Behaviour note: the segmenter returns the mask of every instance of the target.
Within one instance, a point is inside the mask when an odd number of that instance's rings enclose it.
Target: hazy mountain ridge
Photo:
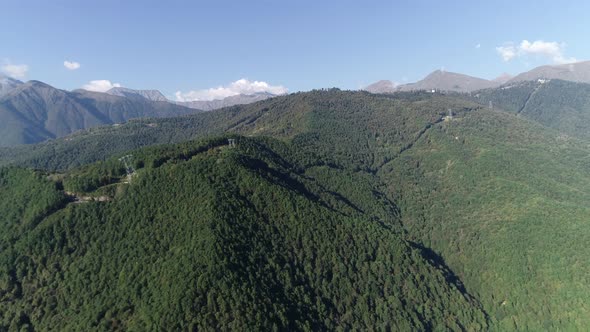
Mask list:
[[[205,111],[209,111],[231,106],[238,105],[243,105],[252,103],[274,97],[277,95],[265,92],[260,93],[251,94],[249,95],[245,94],[241,94],[227,97],[222,99],[203,101],[197,101],[175,102],[176,104],[188,107]]]
[[[151,101],[160,101],[164,102],[169,100],[158,90],[137,90],[121,87],[114,87],[105,93],[117,96],[132,98],[143,98],[147,99]]]
[[[103,93],[80,90],[70,92],[63,90],[57,89],[39,81],[30,81],[10,90],[7,94],[0,98],[0,146],[6,146],[18,144],[29,144],[67,135],[78,130],[108,124],[121,123],[133,118],[146,117],[160,117],[184,115],[194,113],[195,110],[165,102],[153,102],[146,99],[126,98]]]

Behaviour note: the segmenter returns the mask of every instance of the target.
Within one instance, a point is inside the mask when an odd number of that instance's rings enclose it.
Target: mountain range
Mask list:
[[[137,90],[119,87],[115,87],[105,92],[108,94],[130,98],[137,99],[147,99],[151,101],[163,101],[168,102],[194,109],[205,111],[209,111],[230,106],[248,104],[277,96],[267,92],[262,92],[251,94],[240,94],[223,98],[222,99],[195,101],[174,101],[168,100],[159,90]]]
[[[267,92],[259,92],[261,93],[247,94],[241,94],[227,97],[222,99],[212,100],[198,101],[176,102],[174,103],[184,106],[205,111],[209,111],[226,107],[237,105],[249,104],[255,102],[263,100],[277,96]]]
[[[151,117],[165,117],[176,116],[194,113],[196,110],[173,104],[167,102],[153,101],[143,98],[130,98],[83,90],[67,91],[58,89],[38,81],[30,81],[26,83],[16,85],[0,98],[0,146],[7,146],[19,144],[29,144],[64,136],[81,129],[89,128],[101,125],[122,123],[134,118]]]
[[[484,89],[494,88],[507,83],[511,83],[523,81],[535,81],[539,79],[557,79],[576,82],[590,83],[590,61],[559,65],[550,65],[538,67],[515,76],[505,73],[492,80],[483,79],[467,75],[440,70],[436,70],[428,75],[423,79],[415,83],[398,85],[388,80],[382,80],[369,85],[362,89],[372,93],[392,93],[400,91],[413,91],[422,90],[454,92],[471,92]]]
[[[4,76],[0,76],[0,146],[35,143],[69,134],[77,130],[95,127],[99,125],[120,123],[139,117],[166,117],[187,114],[198,111],[209,111],[221,108],[252,103],[277,96],[269,93],[243,94],[228,97],[221,100],[177,102],[169,101],[159,90],[137,90],[119,87],[113,88],[105,93],[100,93],[78,90],[70,92],[57,89],[38,81],[23,82]],[[580,62],[571,64],[539,67],[513,77],[505,73],[492,81],[438,69],[416,83],[397,85],[390,81],[383,80],[367,86],[364,90],[374,93],[390,93],[410,91],[476,92],[524,81],[534,81],[540,79],[558,79],[579,82],[590,82],[590,62]]]

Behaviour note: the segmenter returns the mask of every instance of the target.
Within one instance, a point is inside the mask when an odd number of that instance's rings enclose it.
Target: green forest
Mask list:
[[[380,95],[334,89],[291,94],[251,104],[177,118],[135,120],[121,126],[96,128],[46,143],[0,150],[0,289],[0,331],[87,330],[372,330],[433,331],[582,330],[590,324],[590,268],[587,263],[590,230],[586,227],[590,213],[590,144],[570,127],[549,124],[541,100],[570,86],[553,80],[541,87],[534,85],[507,92],[482,90],[479,96],[415,92]],[[582,102],[572,102],[562,117],[588,116]],[[134,173],[129,179],[120,157],[130,155]],[[237,140],[236,148],[228,146],[228,139]],[[487,107],[493,95],[494,109]]]

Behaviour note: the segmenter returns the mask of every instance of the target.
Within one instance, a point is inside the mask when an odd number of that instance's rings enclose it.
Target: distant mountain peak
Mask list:
[[[389,80],[381,80],[379,81],[369,85],[362,89],[363,90],[373,93],[389,93],[394,92],[397,85],[397,84]]]
[[[463,74],[437,69],[418,82],[399,86],[399,90],[403,91],[426,90],[439,90],[446,91],[469,92],[482,89],[499,86],[499,83],[484,79]]]
[[[468,92],[489,88],[496,87],[503,83],[492,81],[463,74],[452,72],[442,69],[437,69],[430,73],[420,81],[413,83],[397,85],[391,81],[383,80],[376,82],[362,89],[372,93],[392,93],[398,91],[413,91],[424,90],[428,91],[435,90],[445,91]]]
[[[510,80],[510,82],[529,81],[534,81],[540,79],[559,79],[567,81],[586,83],[590,83],[590,61],[583,61],[579,62],[557,65],[546,65],[537,67],[527,72],[521,73]]]

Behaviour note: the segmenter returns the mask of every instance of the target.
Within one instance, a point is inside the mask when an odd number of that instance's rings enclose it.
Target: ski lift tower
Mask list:
[[[125,168],[127,175],[128,182],[131,183],[131,180],[132,176],[135,172],[131,162],[133,156],[131,155],[126,155],[120,158],[119,157],[119,161],[123,162],[125,166]]]

